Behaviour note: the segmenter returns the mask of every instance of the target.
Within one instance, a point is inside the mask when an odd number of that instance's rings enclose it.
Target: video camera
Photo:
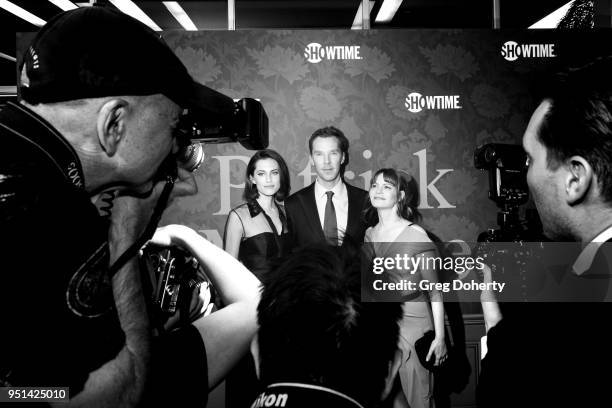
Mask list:
[[[497,221],[500,229],[491,229],[479,235],[478,242],[510,242],[539,240],[541,228],[536,210],[526,210],[526,221],[521,219],[519,213],[520,205],[525,204],[529,198],[529,191],[527,183],[527,156],[522,147],[518,145],[491,143],[477,147],[474,152],[474,164],[475,168],[488,171],[489,185],[489,198],[496,203],[500,210],[497,215]]]
[[[496,203],[499,209],[497,216],[498,229],[491,228],[479,234],[476,254],[484,259],[498,279],[502,281],[516,281],[516,279],[524,279],[528,276],[533,276],[533,271],[541,270],[541,245],[526,244],[527,242],[542,241],[541,224],[535,209],[527,209],[525,219],[521,219],[519,211],[521,206],[529,200],[529,190],[527,182],[527,156],[522,147],[518,145],[492,143],[477,147],[474,152],[474,166],[478,169],[488,171],[489,185],[489,198]],[[524,286],[512,286],[509,298],[521,299],[529,295]],[[532,285],[529,290],[538,289]],[[479,273],[479,279],[484,277]]]

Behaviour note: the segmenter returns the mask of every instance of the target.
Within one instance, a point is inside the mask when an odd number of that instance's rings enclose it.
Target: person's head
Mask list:
[[[597,216],[598,212],[612,209],[612,82],[610,74],[612,70],[612,61],[609,57],[577,69],[570,70],[554,77],[545,88],[541,101],[531,118],[523,137],[523,146],[528,156],[527,182],[541,218],[545,234],[550,238],[562,240],[580,240],[585,237],[584,220]]]
[[[349,142],[343,132],[333,126],[329,126],[317,130],[310,136],[309,141],[310,163],[314,165],[317,176],[320,181],[331,183],[336,181],[343,177],[344,171],[349,162]]]
[[[389,209],[394,209],[398,216],[412,222],[416,222],[421,219],[421,215],[418,210],[419,198],[419,191],[418,186],[413,177],[391,168],[384,168],[377,171],[371,179],[369,193],[369,200],[364,213],[366,219],[369,225],[375,225],[378,221],[378,211]]]
[[[269,149],[257,151],[251,158],[247,165],[244,195],[244,200],[252,200],[257,198],[261,195],[270,196],[274,197],[277,201],[283,201],[288,195],[290,191],[290,180],[288,168],[284,160],[280,154],[273,150]]]
[[[397,303],[360,303],[360,256],[354,248],[328,246],[321,243],[296,251],[278,267],[263,278],[263,288],[258,309],[259,332],[251,345],[259,377],[263,385],[281,382],[298,382],[324,386],[346,394],[367,406],[377,405],[389,392],[400,361],[397,346],[399,331],[398,322],[401,317],[401,306]]]
[[[155,32],[140,22],[114,9],[96,6],[76,9],[58,14],[37,33],[20,63],[19,100],[52,124],[73,146],[83,165],[86,189],[91,192],[111,187],[137,190],[151,183],[153,176],[174,147],[173,132],[183,108],[199,106],[196,93],[204,87],[195,83],[180,60]]]
[[[93,193],[102,188],[113,187],[130,190],[147,190],[152,186],[150,182],[162,162],[172,152],[177,150],[173,130],[179,117],[180,107],[162,94],[146,96],[131,96],[84,99],[77,101],[41,104],[30,107],[39,114],[48,119],[53,125],[72,145],[79,157],[85,171],[87,190]]]

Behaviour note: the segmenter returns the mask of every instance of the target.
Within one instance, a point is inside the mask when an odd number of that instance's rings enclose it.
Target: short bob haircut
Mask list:
[[[382,174],[384,181],[393,185],[396,189],[398,199],[397,206],[397,215],[411,222],[418,222],[422,217],[418,210],[419,198],[419,190],[417,182],[413,177],[391,168],[384,168],[379,170],[371,177],[370,188],[376,180],[378,176]],[[368,196],[367,206],[364,212],[364,217],[368,225],[372,226],[378,224],[378,215],[376,209],[372,205],[371,201]],[[402,190],[404,193],[404,198],[400,198]]]
[[[289,194],[291,188],[290,185],[290,178],[288,168],[285,161],[279,153],[270,149],[258,150],[251,158],[246,168],[245,187],[243,197],[246,201],[253,200],[259,197],[259,193],[256,186],[250,181],[250,177],[254,175],[255,168],[258,161],[264,159],[271,159],[276,161],[279,167],[280,177],[280,187],[275,196],[276,201],[284,201]]]

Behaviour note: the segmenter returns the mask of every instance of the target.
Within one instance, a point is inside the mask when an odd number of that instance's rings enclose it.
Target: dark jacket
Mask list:
[[[325,242],[325,236],[319,219],[314,192],[314,182],[312,184],[293,194],[285,200],[285,205],[292,244],[294,248],[300,247],[312,243],[318,243]],[[365,190],[355,187],[345,182],[348,198],[348,212],[347,223],[344,242],[351,241],[358,244],[362,243],[366,227],[363,217],[363,211],[367,202],[368,194]],[[350,237],[349,241],[345,237]]]
[[[16,385],[39,386],[69,386],[72,397],[80,391],[89,373],[114,357],[124,344],[124,337],[115,311],[110,282],[97,273],[95,279],[82,274],[85,270],[104,271],[108,264],[108,222],[100,217],[83,186],[83,174],[78,156],[70,144],[46,121],[27,108],[10,102],[0,106],[0,257],[3,294],[0,298],[0,317],[4,328],[0,337],[0,382]]]

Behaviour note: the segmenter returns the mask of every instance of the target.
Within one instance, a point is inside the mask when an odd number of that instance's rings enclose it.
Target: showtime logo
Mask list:
[[[318,63],[324,59],[331,60],[361,60],[360,51],[360,46],[351,45],[333,46],[323,46],[318,43],[310,43],[305,47],[304,54],[304,58],[311,63]]]
[[[503,44],[501,51],[502,57],[509,61],[516,61],[519,57],[528,58],[552,58],[556,57],[554,46],[556,44],[519,44],[513,41],[508,41]]]
[[[420,112],[424,109],[442,110],[457,109],[462,109],[460,102],[460,95],[448,95],[424,96],[416,91],[406,96],[404,106],[412,113],[416,113]]]

